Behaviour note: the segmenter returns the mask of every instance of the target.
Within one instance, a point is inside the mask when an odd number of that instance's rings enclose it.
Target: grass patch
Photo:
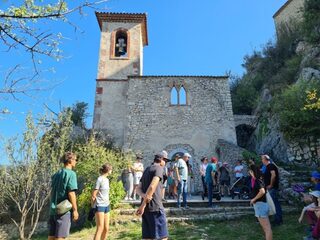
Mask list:
[[[248,216],[241,219],[235,220],[217,222],[211,221],[204,221],[180,223],[169,224],[169,229],[170,239],[177,240],[183,240],[187,239],[194,240],[251,240],[253,239],[258,240],[264,240],[263,232],[260,226],[256,221],[254,216]],[[296,214],[288,214],[284,216],[284,224],[278,227],[273,228],[273,239],[278,240],[276,239],[283,240],[281,239],[291,240],[302,239],[302,237],[306,235],[306,225],[300,224],[297,221],[298,217],[298,213]],[[114,225],[110,226],[110,234],[108,239],[117,239],[130,240],[141,239],[141,223],[130,223]],[[95,227],[84,229],[78,231],[74,231],[68,239],[74,240],[76,239],[83,240],[92,239],[95,231]],[[38,235],[32,239],[39,240],[43,240],[47,239],[47,235]]]

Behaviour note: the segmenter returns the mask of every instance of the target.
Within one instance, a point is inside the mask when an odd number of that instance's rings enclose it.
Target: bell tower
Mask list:
[[[96,12],[96,16],[98,21],[101,32],[99,55],[97,79],[96,80],[96,89],[93,122],[93,129],[104,134],[108,138],[118,147],[123,146],[124,140],[124,133],[126,129],[128,120],[127,111],[127,93],[129,82],[128,76],[141,76],[143,72],[143,47],[148,45],[147,30],[147,23],[146,14],[106,13]]]
[[[146,14],[109,13],[104,13],[96,12],[96,16],[100,27],[101,33],[98,70],[97,80],[108,80],[127,79],[127,76],[132,75],[142,75],[143,69],[143,47],[148,45],[147,31]]]

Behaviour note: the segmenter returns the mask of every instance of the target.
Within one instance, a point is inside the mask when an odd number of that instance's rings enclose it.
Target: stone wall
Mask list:
[[[236,144],[236,138],[228,79],[224,77],[195,77],[189,76],[185,77],[161,76],[146,76],[142,77],[130,77],[129,82],[127,98],[127,127],[125,128],[124,149],[130,149],[144,153],[145,164],[150,164],[155,153],[162,149],[166,149],[171,154],[187,145],[191,147],[194,151],[191,161],[197,176],[195,185],[197,190],[200,181],[198,176],[200,160],[202,156],[217,156],[215,149],[218,139],[223,139]],[[184,86],[187,93],[187,105],[170,105],[170,90],[173,85],[178,86]],[[171,148],[176,145],[176,149]]]
[[[127,79],[127,75],[142,75],[142,64],[143,46],[141,32],[141,23],[136,23],[110,22],[103,22],[101,33],[100,48],[98,71],[97,79]],[[117,29],[123,29],[128,30],[128,57],[121,58],[112,56],[112,49],[114,45],[113,35]]]
[[[299,22],[302,21],[302,16],[304,4],[305,0],[288,0],[273,16],[278,36],[283,27],[290,28],[295,22]]]
[[[317,139],[312,137],[309,137],[309,138],[298,141],[300,142],[291,143],[287,144],[289,145],[287,151],[288,158],[289,162],[299,165],[304,166],[306,165],[312,167],[318,167],[320,163],[320,138]]]

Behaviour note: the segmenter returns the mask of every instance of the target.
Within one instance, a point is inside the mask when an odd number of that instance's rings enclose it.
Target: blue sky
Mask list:
[[[146,12],[148,17],[148,27],[149,45],[144,48],[144,75],[223,75],[228,71],[240,75],[245,71],[241,66],[244,56],[260,49],[269,40],[274,40],[275,34],[274,24],[272,16],[286,1],[281,0],[154,0],[110,0],[105,6],[112,12],[128,12],[139,13]],[[58,112],[60,107],[70,106],[78,101],[89,102],[89,113],[93,115],[93,108],[100,36],[100,31],[93,10],[89,9],[86,17],[73,16],[72,20],[85,32],[74,33],[73,28],[62,24],[47,26],[55,31],[60,31],[66,38],[60,46],[66,58],[59,62],[44,59],[42,66],[50,68],[54,65],[55,73],[47,72],[44,76],[45,85],[58,82],[57,86],[47,91],[35,94],[32,98],[22,98],[22,101],[4,101],[0,98],[0,108],[7,107],[14,114],[6,115],[0,115],[0,137],[8,137],[20,132],[24,126],[24,119],[28,111],[35,113],[44,112],[44,102],[54,110]],[[0,53],[0,75],[2,79],[7,68],[19,62],[27,64],[30,57],[22,51],[8,53]],[[91,126],[92,118],[88,118],[88,127]]]

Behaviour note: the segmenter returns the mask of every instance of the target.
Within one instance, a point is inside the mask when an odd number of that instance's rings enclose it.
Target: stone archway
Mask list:
[[[255,130],[255,129],[256,128],[249,125],[243,124],[236,126],[236,132],[237,142],[238,146],[243,148],[247,148],[248,142],[248,141]]]
[[[171,159],[173,158],[175,154],[179,153],[181,154],[188,153],[192,156],[191,157],[188,162],[190,163],[190,165],[192,168],[193,173],[198,172],[197,165],[195,164],[194,157],[194,149],[188,144],[173,144],[165,147],[165,149],[168,153],[168,158]],[[197,182],[196,178],[191,179],[188,180],[188,192],[193,193],[194,193],[196,188]]]
[[[172,144],[167,146],[163,149],[166,150],[168,153],[168,158],[171,159],[177,153],[186,153],[188,152],[191,156],[190,160],[189,160],[191,164],[193,163],[194,149],[188,144]]]

